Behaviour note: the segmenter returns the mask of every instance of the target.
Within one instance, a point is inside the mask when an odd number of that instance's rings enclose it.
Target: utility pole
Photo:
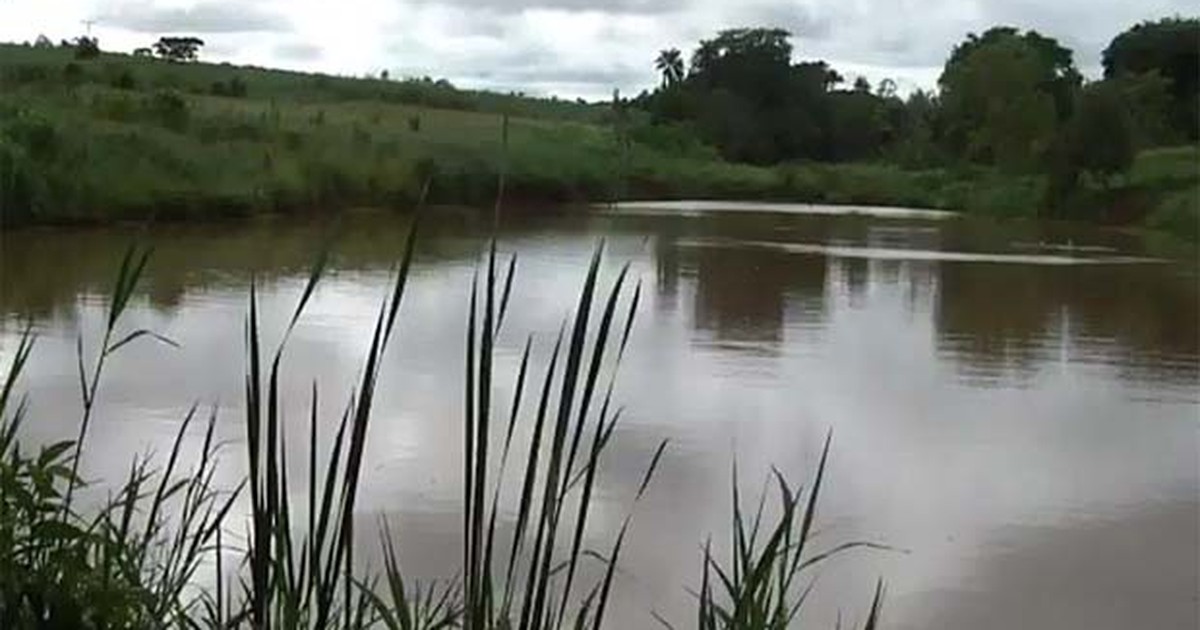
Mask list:
[[[85,25],[86,29],[86,35],[90,38],[92,31],[92,26],[98,22],[94,19],[85,19],[80,22]]]

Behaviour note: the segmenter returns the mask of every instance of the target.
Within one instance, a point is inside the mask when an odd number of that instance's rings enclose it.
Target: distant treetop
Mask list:
[[[198,57],[198,50],[204,46],[204,41],[195,37],[187,36],[185,37],[162,37],[153,46],[154,52],[159,56],[167,60],[180,62],[195,61]]]
[[[1200,136],[1200,19],[1175,17],[1140,23],[1116,36],[1102,54],[1105,78],[1126,77],[1156,72],[1169,81],[1172,104],[1172,126],[1193,140]]]

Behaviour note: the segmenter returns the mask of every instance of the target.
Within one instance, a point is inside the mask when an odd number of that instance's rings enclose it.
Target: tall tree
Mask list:
[[[656,59],[656,66],[663,76],[663,83],[654,93],[638,99],[637,105],[649,110],[655,123],[684,123],[729,160],[766,164],[792,159],[851,159],[880,155],[883,144],[889,142],[902,127],[904,104],[894,97],[895,83],[881,84],[884,95],[872,94],[869,82],[860,79],[856,90],[834,91],[845,79],[824,61],[792,62],[793,48],[786,30],[771,28],[740,28],[721,31],[714,37],[700,41],[691,56],[686,77],[678,66],[676,50],[663,50]]]
[[[822,60],[813,62],[800,62],[792,68],[793,81],[799,89],[812,93],[823,93],[831,90],[845,81],[844,77]]]
[[[790,33],[784,29],[751,28],[722,30],[714,39],[702,41],[692,59],[692,74],[701,84],[714,89],[725,89],[757,105],[777,100],[784,90],[791,65],[792,46],[789,41]]]
[[[204,46],[204,41],[195,37],[161,37],[153,46],[155,53],[165,59],[178,62],[193,61],[197,59],[199,49]]]
[[[668,87],[683,81],[685,69],[682,54],[678,49],[674,48],[661,50],[655,62],[655,66],[662,76],[662,86]]]
[[[1033,31],[1022,34],[1011,28],[992,28],[981,36],[971,35],[953,51],[940,78],[944,138],[951,152],[973,160],[994,163],[1011,170],[1030,169],[1047,149],[1058,123],[1069,118],[1081,78],[1073,64],[1071,51]]]
[[[1169,80],[1172,102],[1171,123],[1176,130],[1193,140],[1200,136],[1200,18],[1168,18],[1157,21],[1140,23],[1116,36],[1102,54],[1105,77],[1110,78],[1154,72]]]
[[[871,158],[880,149],[885,134],[884,101],[866,89],[857,86],[852,90],[835,92],[830,95],[826,133],[825,157],[834,161],[845,161]]]
[[[876,87],[876,94],[882,98],[888,99],[896,97],[897,91],[897,84],[893,79],[884,77]]]
[[[794,117],[789,112],[793,84],[792,75],[790,34],[783,29],[741,28],[721,31],[714,38],[701,41],[692,57],[687,83],[692,95],[690,113],[703,137],[718,147],[727,159],[770,164],[786,156],[787,134],[790,130],[784,123]]]
[[[1134,137],[1132,120],[1120,86],[1112,82],[1104,81],[1090,84],[1082,91],[1077,113],[1072,122],[1071,134],[1073,159],[1080,169],[1091,174],[1106,188],[1113,176],[1129,169],[1134,159]]]
[[[1023,33],[1016,28],[1005,26],[991,27],[981,35],[969,34],[966,40],[955,46],[943,72],[943,78],[955,67],[964,63],[971,55],[980,50],[999,43],[1017,41],[1022,42],[1032,54],[1039,89],[1053,98],[1058,120],[1063,121],[1070,117],[1076,92],[1082,83],[1082,77],[1074,64],[1072,51],[1059,43],[1056,39],[1044,36],[1032,29]]]
[[[92,59],[98,57],[101,52],[99,46],[99,42],[97,38],[86,36],[79,36],[74,42],[75,54],[75,59]]]
[[[1082,89],[1074,116],[1058,133],[1048,152],[1046,205],[1053,215],[1064,216],[1091,211],[1092,204],[1079,202],[1080,177],[1086,173],[1104,188],[1108,188],[1116,175],[1127,171],[1133,163],[1136,146],[1136,121],[1130,109],[1127,86],[1123,86],[1119,81],[1110,79],[1089,84]]]
[[[902,105],[902,114],[895,128],[895,142],[892,148],[892,157],[905,166],[914,167],[928,167],[938,162],[939,156],[935,140],[938,129],[938,115],[940,111],[940,103],[935,94],[918,89],[909,95]]]
[[[1130,117],[1135,145],[1139,148],[1146,148],[1176,144],[1185,136],[1186,130],[1177,129],[1173,124],[1172,115],[1175,104],[1172,98],[1172,80],[1163,77],[1156,69],[1148,72],[1137,74],[1126,74],[1107,79],[1103,82],[1115,85],[1119,90]]]

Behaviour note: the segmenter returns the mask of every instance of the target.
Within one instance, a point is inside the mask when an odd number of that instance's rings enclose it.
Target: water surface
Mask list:
[[[732,461],[752,492],[773,465],[798,482],[808,479],[826,432],[834,432],[833,457],[818,524],[823,545],[867,538],[905,551],[849,554],[824,568],[807,619],[830,628],[840,609],[847,621],[862,618],[877,575],[888,580],[887,628],[1196,628],[1200,577],[1200,459],[1197,454],[1200,310],[1195,263],[1150,253],[1131,235],[1069,226],[989,224],[919,210],[708,204],[652,204],[505,216],[500,250],[520,252],[518,282],[500,353],[500,399],[505,400],[527,332],[541,358],[573,304],[593,247],[603,238],[607,249],[604,283],[628,260],[644,287],[642,304],[617,389],[625,411],[600,481],[601,503],[591,544],[600,548],[619,524],[658,440],[672,440],[658,476],[636,514],[619,580],[613,627],[656,627],[651,610],[685,628],[705,537],[725,535]],[[361,369],[372,325],[409,222],[404,216],[363,212],[332,219],[272,219],[233,224],[11,232],[0,238],[0,359],[11,355],[23,318],[31,317],[41,338],[25,384],[32,401],[31,439],[73,436],[79,412],[73,341],[79,332],[94,342],[115,267],[126,244],[136,237],[156,247],[150,273],[130,312],[129,326],[148,326],[180,342],[178,351],[150,344],[132,346],[110,364],[85,464],[93,477],[117,478],[133,454],[163,447],[192,403],[218,406],[223,439],[241,440],[242,327],[251,275],[259,282],[270,337],[290,313],[315,252],[335,233],[334,267],[288,349],[285,413],[302,427],[311,381],[320,380],[326,417],[336,417]],[[491,214],[442,208],[428,216],[371,432],[363,500],[364,515],[388,514],[410,572],[427,577],[450,575],[458,552],[463,334],[470,278],[488,234]]]

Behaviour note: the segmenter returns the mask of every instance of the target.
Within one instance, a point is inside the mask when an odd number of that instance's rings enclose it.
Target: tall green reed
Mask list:
[[[763,488],[753,518],[743,511],[736,465],[732,477],[732,509],[728,560],[723,562],[713,553],[711,539],[705,544],[701,586],[697,594],[697,628],[701,630],[784,630],[795,626],[800,611],[816,585],[816,577],[809,577],[810,570],[834,556],[856,548],[890,549],[882,545],[868,542],[848,542],[823,550],[813,550],[813,524],[827,466],[832,434],[826,438],[812,484],[808,491],[792,485],[778,470],[773,470],[773,478],[778,494],[776,514],[773,525],[764,521],[769,488]],[[879,581],[864,628],[870,630],[877,627],[883,596],[883,583]]]
[[[611,410],[611,396],[618,366],[626,348],[640,295],[640,285],[628,300],[623,330],[617,337],[614,326],[628,276],[628,265],[621,269],[611,287],[593,332],[591,322],[599,285],[602,245],[593,254],[567,337],[565,321],[550,353],[535,411],[527,420],[522,413],[533,338],[525,342],[506,426],[494,428],[493,395],[495,347],[506,315],[517,262],[515,255],[509,262],[502,283],[499,277],[496,245],[493,241],[487,253],[481,288],[477,273],[468,310],[464,443],[464,573],[465,589],[463,624],[464,628],[558,628],[569,624],[597,628],[601,625],[628,520],[623,525],[609,554],[599,557],[607,568],[604,578],[584,590],[575,589],[578,568],[588,554],[582,543],[592,509],[602,454],[619,420],[620,412]],[[519,493],[515,524],[506,554],[496,539],[497,517],[514,435],[523,421],[528,423],[528,456],[512,490]],[[641,499],[665,448],[663,441],[650,462],[634,500]],[[502,427],[504,437],[497,467],[492,468],[491,434]],[[606,363],[611,373],[602,404],[596,405],[597,385]]]
[[[250,492],[250,529],[247,561],[249,574],[241,581],[248,608],[229,620],[263,628],[350,628],[366,626],[377,608],[368,592],[373,585],[357,576],[353,558],[356,508],[363,458],[383,357],[391,341],[413,257],[417,226],[413,223],[390,291],[379,310],[360,382],[345,408],[322,473],[318,437],[319,390],[315,382],[311,389],[307,489],[307,522],[297,522],[289,485],[285,428],[280,398],[281,369],[287,343],[326,270],[328,254],[318,257],[268,368],[264,366],[257,289],[252,281],[245,333],[248,371],[245,379],[247,448]]]
[[[72,627],[77,628],[184,626],[200,600],[189,590],[239,492],[220,492],[214,483],[219,448],[213,441],[215,414],[211,414],[196,464],[183,472],[182,446],[196,415],[195,406],[188,412],[175,436],[165,469],[153,469],[150,456],[135,458],[124,481],[87,517],[74,491],[87,485],[79,474],[79,464],[107,360],[126,345],[144,336],[174,343],[144,328],[119,336],[121,317],[143,272],[148,253],[131,248],[126,252],[108,308],[102,342],[89,379],[85,377],[82,335],[76,344],[83,408],[77,441],[62,441],[42,446],[32,456],[23,452],[19,433],[30,409],[27,397],[14,404],[13,394],[36,341],[30,326],[22,335],[0,393],[0,628]]]

